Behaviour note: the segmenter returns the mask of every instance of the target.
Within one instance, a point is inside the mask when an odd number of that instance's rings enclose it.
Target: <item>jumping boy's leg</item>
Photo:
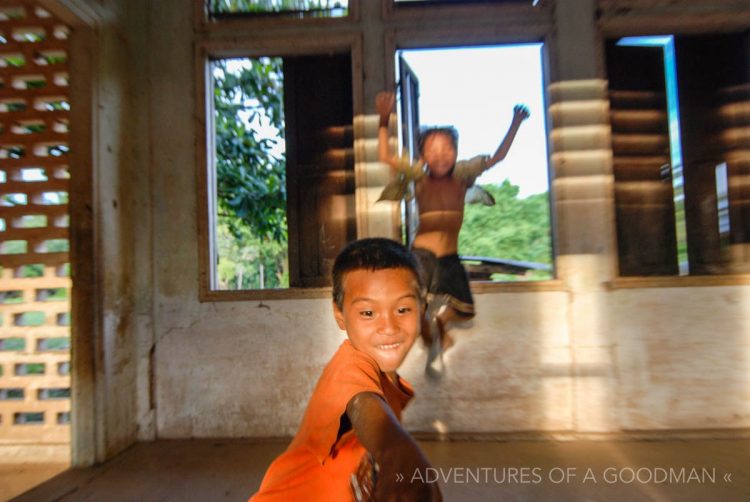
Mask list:
[[[433,296],[427,305],[422,325],[422,338],[427,348],[427,355],[425,371],[428,378],[439,379],[442,375],[442,368],[438,368],[437,361],[442,352],[442,342],[441,329],[438,322],[438,313],[446,306],[441,296]]]
[[[441,303],[438,309],[428,310],[422,320],[421,329],[421,337],[422,341],[426,347],[431,347],[435,336],[439,337],[439,341],[443,351],[448,349],[453,345],[454,341],[447,332],[447,323],[454,321],[463,320],[467,318],[453,308]]]
[[[433,379],[438,379],[442,377],[445,367],[442,358],[443,353],[451,347],[455,343],[448,331],[449,323],[456,321],[465,321],[474,317],[473,314],[465,313],[456,309],[446,302],[441,301],[439,302],[433,302],[427,309],[427,315],[423,322],[423,330],[428,330],[428,339],[423,332],[423,338],[428,348],[428,355],[426,365],[426,374]]]
[[[425,347],[430,347],[433,339],[432,334],[432,327],[429,319],[426,314],[422,319],[421,324],[421,328],[420,335],[423,343]]]
[[[448,334],[447,325],[449,322],[462,320],[466,318],[459,314],[457,310],[450,306],[446,306],[437,314],[437,322],[438,332],[441,339],[442,350],[445,351],[451,347],[454,343],[452,337]]]

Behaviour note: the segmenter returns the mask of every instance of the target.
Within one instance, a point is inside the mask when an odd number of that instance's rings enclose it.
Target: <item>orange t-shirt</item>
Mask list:
[[[349,401],[360,392],[373,392],[383,397],[400,420],[401,412],[413,395],[413,390],[407,382],[399,377],[399,385],[395,385],[370,356],[354,348],[349,341],[345,340],[323,371],[310,400],[299,429],[287,450],[269,465],[258,492],[249,499],[255,502],[282,501],[346,501],[353,500],[350,477],[356,470],[365,452],[347,421],[342,421]],[[346,422],[346,430],[340,431]]]

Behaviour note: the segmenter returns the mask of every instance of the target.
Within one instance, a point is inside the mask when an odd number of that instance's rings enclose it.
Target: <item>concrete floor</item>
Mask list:
[[[56,462],[24,462],[14,461],[10,463],[4,463],[0,462],[0,501],[6,501],[33,488],[37,485],[63,472],[68,469],[70,463]]]
[[[506,500],[511,501],[750,501],[750,439],[691,439],[687,440],[542,441],[452,442],[421,441],[436,470],[421,476],[439,476],[444,499],[450,501]],[[258,486],[267,466],[285,447],[285,443],[211,440],[186,440],[136,444],[112,461],[92,468],[68,470],[14,499],[18,501],[188,501],[245,500]],[[0,500],[13,496],[5,488],[4,470],[0,469]],[[28,470],[17,475],[34,477]]]

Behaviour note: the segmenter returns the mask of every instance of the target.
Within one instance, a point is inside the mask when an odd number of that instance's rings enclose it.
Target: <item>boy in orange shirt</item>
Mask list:
[[[353,500],[442,500],[437,485],[420,482],[423,476],[413,476],[417,468],[423,472],[430,465],[414,439],[400,424],[401,412],[413,395],[412,387],[396,373],[418,336],[423,308],[418,266],[412,254],[402,245],[389,239],[374,238],[355,241],[344,248],[336,259],[333,269],[333,312],[339,328],[347,332],[347,337],[325,368],[311,397],[300,428],[287,450],[272,463],[265,475],[258,492],[250,499],[254,502],[312,500],[338,501]]]

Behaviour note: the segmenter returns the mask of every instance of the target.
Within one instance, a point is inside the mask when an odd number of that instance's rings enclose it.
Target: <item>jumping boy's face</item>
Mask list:
[[[374,270],[359,269],[346,273],[343,278],[343,305],[341,309],[334,303],[334,315],[339,328],[346,331],[349,339],[356,349],[366,353],[375,359],[382,371],[392,376],[402,363],[419,334],[421,315],[421,304],[419,299],[417,281],[412,271],[400,268]]]
[[[446,176],[455,165],[457,158],[457,152],[451,137],[447,134],[443,133],[434,133],[427,137],[422,148],[422,158],[429,168],[431,174],[436,177]]]

